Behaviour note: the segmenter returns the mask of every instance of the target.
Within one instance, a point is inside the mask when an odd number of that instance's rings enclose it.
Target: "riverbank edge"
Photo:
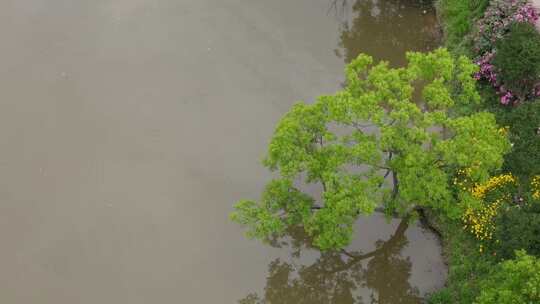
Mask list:
[[[434,304],[441,304],[472,303],[472,297],[470,302],[455,302],[454,299],[459,298],[459,290],[463,288],[464,283],[469,283],[469,280],[455,275],[464,271],[454,271],[455,267],[461,265],[474,265],[478,261],[481,254],[477,251],[478,247],[475,241],[462,228],[459,222],[450,220],[443,215],[429,208],[420,207],[415,210],[418,215],[418,219],[421,225],[435,235],[440,244],[442,260],[446,267],[447,271],[447,277],[445,283],[441,288],[426,294],[423,298],[423,303]],[[475,292],[469,296],[476,296]]]

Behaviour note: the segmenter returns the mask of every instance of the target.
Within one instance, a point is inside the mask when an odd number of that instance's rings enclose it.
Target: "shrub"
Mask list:
[[[494,111],[496,112],[498,124],[504,126],[509,126],[509,138],[513,145],[512,150],[505,157],[504,169],[524,180],[530,179],[533,175],[540,174],[540,101],[536,101],[522,104],[511,108],[505,107],[497,107]]]
[[[510,32],[502,39],[495,44],[496,48],[496,52],[493,59],[493,65],[496,67],[499,74],[499,79],[505,88],[509,90],[521,100],[525,100],[536,95],[535,87],[540,77],[540,35],[534,26],[528,23],[514,23],[510,28]]]
[[[428,303],[431,304],[450,304],[454,303],[452,299],[452,296],[450,290],[446,289],[442,289],[433,294],[429,296]]]
[[[464,228],[474,235],[476,239],[480,241],[480,251],[483,251],[483,242],[491,242],[495,228],[494,220],[500,212],[504,210],[508,203],[512,201],[512,196],[517,180],[512,174],[503,174],[492,177],[484,183],[474,185],[471,190],[472,196],[479,200],[481,204],[476,208],[468,207],[462,217],[464,224]]]
[[[479,72],[475,76],[478,80],[482,79],[486,80],[494,88],[495,88],[501,103],[506,105],[512,103],[518,99],[524,99],[522,91],[515,92],[508,86],[515,87],[512,83],[509,85],[505,83],[508,80],[500,75],[505,72],[505,67],[496,67],[493,62],[497,52],[496,45],[511,32],[514,26],[520,26],[531,29],[539,18],[538,13],[534,7],[525,0],[515,0],[511,1],[503,0],[493,0],[485,11],[484,16],[478,20],[473,36],[473,56],[477,58],[476,62],[480,67]],[[535,87],[530,86],[527,94],[533,94],[540,93],[540,86],[538,92]],[[508,60],[507,54],[498,56],[499,58],[504,57]],[[538,35],[534,30],[530,33]],[[518,50],[522,47],[518,45]],[[522,78],[517,79],[521,82]],[[510,58],[515,54],[511,54]]]
[[[478,304],[491,304],[495,303],[500,304],[529,303],[540,303],[540,261],[522,251],[517,252],[517,259],[506,261],[498,265],[490,275],[481,282],[481,293],[474,303]]]
[[[540,204],[536,203],[530,203],[521,207],[519,206],[509,207],[506,212],[501,213],[500,217],[496,220],[492,251],[501,259],[510,259],[514,257],[515,250],[525,250],[530,254],[540,256]]]
[[[540,201],[540,175],[535,175],[531,180],[530,186],[530,190],[531,198],[536,201]]]
[[[492,51],[495,42],[503,37],[509,30],[513,22],[525,22],[534,24],[538,18],[536,10],[529,4],[527,0],[516,0],[512,1],[504,0],[493,0],[485,11],[484,16],[477,21],[475,30],[473,36],[475,54],[481,55]]]

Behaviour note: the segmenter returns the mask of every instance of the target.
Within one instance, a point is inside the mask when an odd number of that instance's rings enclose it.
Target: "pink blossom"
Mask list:
[[[507,105],[512,101],[513,97],[512,93],[511,92],[507,92],[507,93],[503,95],[500,99],[501,104],[506,105]]]

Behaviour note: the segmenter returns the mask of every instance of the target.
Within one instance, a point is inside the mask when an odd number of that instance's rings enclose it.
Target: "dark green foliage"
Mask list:
[[[536,203],[532,203],[522,207],[510,207],[508,211],[502,213],[500,217],[496,220],[496,228],[493,239],[495,242],[493,248],[497,255],[501,259],[509,259],[514,258],[514,254],[515,250],[525,249],[530,254],[540,256],[540,204]]]
[[[453,303],[452,299],[452,295],[449,289],[445,288],[445,289],[440,290],[430,296],[428,300],[428,303],[433,304],[451,304]]]
[[[510,140],[513,144],[512,151],[505,156],[504,169],[525,180],[536,174],[540,174],[540,136],[539,132],[540,124],[540,101],[526,103],[512,108],[498,106],[495,111],[499,125],[510,127]]]
[[[540,35],[534,26],[528,23],[514,23],[510,28],[510,32],[495,44],[496,52],[493,63],[499,72],[498,79],[500,82],[504,83],[505,87],[511,91],[522,100],[525,100],[529,95],[534,94],[534,85],[538,82],[540,74]]]

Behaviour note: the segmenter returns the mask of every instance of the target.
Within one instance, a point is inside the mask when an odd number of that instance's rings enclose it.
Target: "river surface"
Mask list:
[[[309,101],[318,95],[332,93],[341,87],[344,63],[363,51],[401,66],[405,49],[426,50],[435,47],[437,31],[434,10],[428,5],[419,5],[417,0],[77,0],[1,0],[0,5],[0,229],[0,303],[85,304],[196,303],[420,303],[421,296],[443,285],[446,274],[436,237],[415,223],[408,227],[396,220],[389,223],[378,215],[358,221],[354,242],[346,252],[321,254],[309,247],[309,242],[292,232],[289,241],[266,245],[244,238],[242,229],[227,219],[235,201],[242,198],[256,198],[270,175],[259,163],[277,121],[297,99]]]

